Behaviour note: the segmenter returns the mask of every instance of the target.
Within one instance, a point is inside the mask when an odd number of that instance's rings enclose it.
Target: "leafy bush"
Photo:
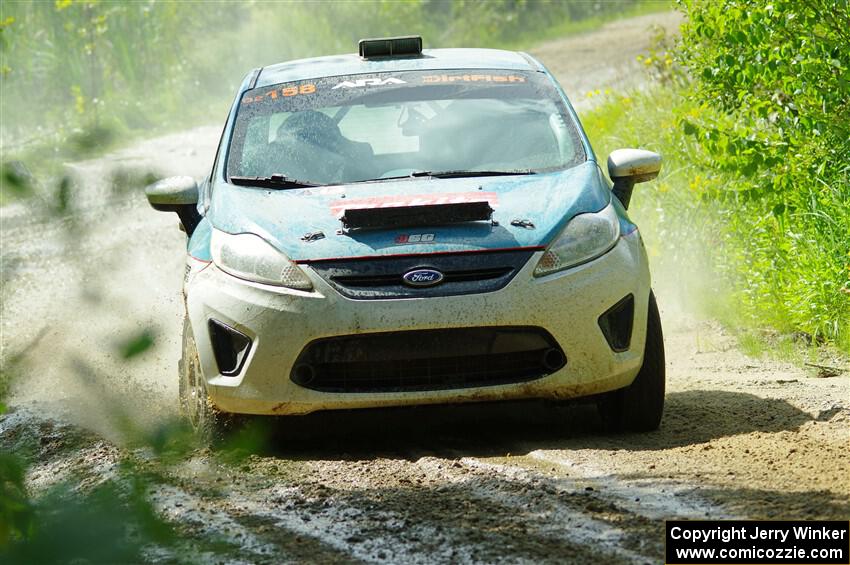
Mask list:
[[[771,327],[815,341],[832,340],[850,351],[850,49],[850,11],[846,0],[780,0],[771,4],[738,0],[685,0],[687,19],[677,50],[662,42],[644,59],[651,74],[662,82],[653,92],[626,99],[631,109],[625,112],[623,100],[613,101],[588,116],[588,127],[600,148],[613,149],[613,145],[644,145],[665,155],[665,172],[656,187],[638,188],[635,212],[656,248],[656,260],[684,275],[693,298],[707,304],[710,313],[738,326]]]
[[[738,212],[728,216],[728,227],[742,245],[735,255],[726,258],[725,270],[738,279],[741,299],[749,311],[784,330],[802,331],[816,338],[846,339],[850,310],[850,104],[850,7],[847,0],[779,0],[771,3],[736,0],[687,0],[684,4],[689,22],[683,27],[681,59],[694,78],[688,93],[699,103],[717,108],[720,112],[695,112],[680,119],[683,132],[698,140],[705,169],[734,173],[735,182],[718,186],[706,195],[722,207]]]

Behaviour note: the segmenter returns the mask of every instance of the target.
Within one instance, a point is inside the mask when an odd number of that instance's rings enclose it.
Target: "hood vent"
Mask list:
[[[346,209],[341,218],[343,226],[347,229],[387,229],[407,227],[434,226],[479,221],[492,221],[493,209],[487,201],[446,204],[409,206]]]

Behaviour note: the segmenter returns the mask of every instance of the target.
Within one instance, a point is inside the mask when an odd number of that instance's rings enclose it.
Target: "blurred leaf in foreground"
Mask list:
[[[12,541],[29,538],[34,523],[33,508],[28,498],[25,486],[25,474],[23,465],[19,459],[9,454],[0,454],[0,549],[6,548]]]
[[[168,545],[174,537],[170,527],[158,518],[144,495],[146,484],[133,474],[129,490],[109,482],[84,493],[65,486],[58,487],[36,502],[35,509],[38,516],[38,522],[26,543],[11,543],[5,551],[0,552],[0,558],[6,557],[12,563],[143,563],[143,548],[149,544]]]
[[[2,172],[0,177],[2,180],[2,199],[13,197],[22,198],[28,196],[32,193],[34,185],[34,178],[22,161],[11,161],[2,165]]]
[[[186,456],[197,447],[197,438],[193,431],[186,421],[182,419],[170,419],[162,423],[144,437],[145,443],[151,447],[156,455],[164,462],[169,463],[175,462]]]
[[[63,176],[60,180],[57,186],[56,193],[55,210],[57,214],[64,214],[69,212],[69,207],[71,203],[72,189],[72,182],[69,176]]]
[[[125,359],[131,359],[143,353],[152,347],[155,342],[153,330],[147,328],[120,344],[119,349],[121,356]]]

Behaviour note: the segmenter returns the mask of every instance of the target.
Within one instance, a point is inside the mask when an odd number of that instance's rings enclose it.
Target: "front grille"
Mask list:
[[[483,387],[531,381],[555,372],[566,364],[565,355],[550,334],[541,328],[529,327],[479,327],[366,334],[322,339],[310,343],[300,354],[289,377],[296,384],[316,391],[352,393],[421,391]]]
[[[403,285],[402,273],[397,274],[362,276],[331,276],[332,281],[347,288],[356,287],[360,288],[396,286]],[[444,277],[441,284],[457,282],[486,281],[503,277],[513,272],[510,267],[498,268],[463,270],[443,272]]]
[[[322,261],[310,263],[310,267],[344,296],[357,299],[377,299],[444,296],[489,292],[503,288],[533,255],[534,250],[440,254],[366,259]],[[414,269],[433,269],[441,272],[444,277],[440,284],[430,287],[410,287],[404,284],[403,274]]]

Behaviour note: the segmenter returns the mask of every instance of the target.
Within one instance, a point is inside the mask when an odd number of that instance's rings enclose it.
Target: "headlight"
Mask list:
[[[260,237],[252,234],[241,234],[233,235],[214,229],[211,238],[211,255],[216,266],[233,276],[251,281],[303,290],[312,290],[312,283],[298,266]]]
[[[541,276],[555,272],[592,260],[610,250],[616,243],[620,233],[619,228],[619,220],[613,205],[610,204],[600,212],[580,214],[571,219],[563,231],[547,249],[535,269],[534,276]]]

